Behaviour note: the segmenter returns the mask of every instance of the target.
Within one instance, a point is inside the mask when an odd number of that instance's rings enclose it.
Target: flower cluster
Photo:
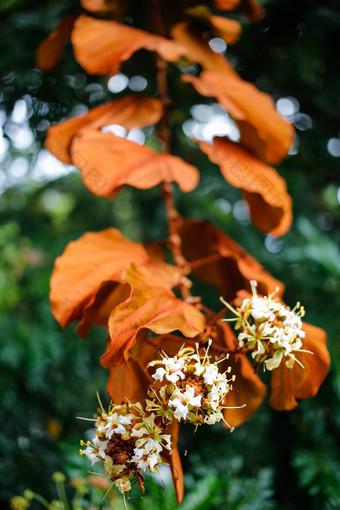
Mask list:
[[[293,368],[295,362],[302,364],[294,355],[298,352],[311,352],[302,349],[305,333],[302,328],[302,318],[306,312],[299,302],[292,310],[280,302],[278,298],[274,298],[275,293],[268,296],[258,296],[257,291],[257,281],[251,281],[252,297],[244,299],[239,307],[235,309],[221,298],[222,302],[232,311],[236,318],[226,320],[236,322],[235,329],[240,330],[238,337],[239,346],[253,352],[252,356],[257,363],[264,362],[267,369],[272,370],[278,367],[285,357],[285,363],[288,368]]]
[[[148,390],[147,410],[163,416],[169,420],[175,419],[192,423],[197,426],[205,423],[211,425],[223,419],[223,411],[227,394],[232,388],[231,382],[235,380],[234,374],[229,380],[226,375],[232,370],[230,366],[225,373],[219,373],[218,364],[222,360],[212,363],[208,354],[208,348],[203,356],[199,355],[198,345],[195,350],[190,347],[182,348],[175,357],[168,357],[164,354],[162,359],[150,362],[147,367],[159,366],[152,375],[155,382]]]
[[[161,455],[164,449],[171,451],[171,436],[164,433],[165,428],[155,414],[145,412],[141,404],[128,402],[127,404],[117,405],[111,404],[107,413],[101,406],[101,414],[96,420],[96,434],[92,441],[80,442],[81,446],[87,446],[84,450],[80,449],[79,453],[88,457],[92,465],[100,461],[104,466],[106,474],[123,494],[131,489],[130,478],[138,477],[141,488],[143,483],[142,471],[156,472],[162,460]]]

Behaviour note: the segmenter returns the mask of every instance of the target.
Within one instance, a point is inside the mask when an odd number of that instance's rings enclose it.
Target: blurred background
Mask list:
[[[306,308],[306,321],[326,329],[332,360],[330,373],[316,398],[303,402],[291,413],[273,412],[265,401],[257,415],[232,434],[217,426],[199,430],[194,438],[190,426],[183,430],[180,442],[185,472],[186,492],[182,510],[227,509],[340,509],[340,459],[338,451],[340,427],[340,161],[339,110],[340,69],[339,62],[340,5],[336,0],[267,0],[264,20],[251,25],[243,19],[244,30],[240,42],[231,48],[217,38],[213,50],[226,54],[241,76],[272,96],[280,113],[296,126],[296,139],[288,158],[278,167],[294,200],[294,223],[289,233],[280,239],[259,233],[249,222],[248,212],[239,192],[227,184],[214,166],[197,151],[186,135],[210,141],[215,133],[237,140],[237,128],[216,103],[200,97],[180,81],[177,69],[171,70],[172,95],[179,105],[171,116],[174,152],[197,165],[202,174],[200,186],[192,194],[177,194],[178,207],[182,215],[210,219],[256,257],[274,276],[286,284],[285,302],[293,306],[299,299]],[[93,196],[82,184],[79,171],[60,163],[42,147],[47,128],[52,124],[129,92],[155,94],[152,60],[146,52],[140,52],[113,78],[87,76],[73,58],[71,46],[56,69],[45,75],[35,68],[35,49],[63,16],[80,10],[77,0],[0,0],[0,329],[0,373],[1,417],[0,440],[0,493],[3,504],[27,487],[51,499],[56,497],[50,475],[57,469],[72,477],[86,474],[90,464],[78,455],[79,441],[88,427],[75,416],[89,416],[96,407],[96,389],[104,396],[107,372],[97,363],[105,345],[105,332],[95,328],[85,342],[75,335],[73,325],[63,331],[51,316],[48,298],[49,280],[55,259],[69,242],[87,232],[115,226],[133,240],[146,241],[165,237],[165,216],[158,190],[141,191],[126,187],[113,202]],[[137,490],[132,496],[131,508],[172,510],[176,507],[173,490],[164,474],[165,488],[155,480],[147,480],[147,494],[142,501]],[[128,134],[115,125],[113,131],[141,143],[156,144],[152,129],[134,130]],[[214,290],[197,287],[212,308],[218,306]],[[138,8],[135,19],[126,21],[138,24]]]

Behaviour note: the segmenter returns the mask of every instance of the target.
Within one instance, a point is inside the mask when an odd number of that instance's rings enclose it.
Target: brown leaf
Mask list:
[[[119,70],[121,63],[129,59],[133,53],[141,49],[145,49],[157,52],[164,60],[173,62],[179,59],[183,52],[181,47],[176,42],[154,34],[113,21],[107,21],[95,19],[82,14],[77,21],[72,32],[72,40],[76,59],[85,70],[92,74],[106,74],[113,75]]]
[[[162,103],[158,99],[139,95],[131,95],[122,99],[105,104],[95,108],[83,115],[75,117],[50,127],[47,133],[47,137],[45,143],[46,148],[56,157],[61,161],[67,164],[71,164],[69,150],[73,137],[88,130],[98,129],[111,124],[119,124],[129,130],[135,127],[143,127],[147,125],[151,125],[158,122],[163,113]]]
[[[64,327],[71,322],[82,318],[85,310],[92,305],[103,282],[118,280],[123,272],[130,263],[145,264],[151,259],[142,245],[128,240],[117,229],[111,228],[97,233],[88,232],[77,240],[69,243],[62,255],[56,259],[50,285],[51,286],[50,297],[53,315],[60,324]]]
[[[225,107],[238,124],[241,134],[241,143],[248,147],[259,157],[272,164],[280,162],[287,154],[294,138],[294,127],[287,122],[276,112],[273,100],[266,94],[259,91],[256,87],[237,76],[235,72],[230,73],[211,71],[205,71],[198,77],[185,75],[183,81],[192,83],[199,93],[208,97],[215,97],[220,104]]]
[[[239,144],[234,143],[225,138],[215,138],[212,144],[200,143],[200,147],[208,156],[212,162],[218,164],[224,177],[231,185],[242,190],[249,206],[251,219],[258,229],[276,236],[280,236],[286,233],[292,224],[292,201],[287,191],[285,180],[279,175],[275,169],[267,165],[242,148]]]
[[[269,402],[272,407],[277,410],[290,410],[294,408],[298,405],[297,399],[304,399],[313,397],[318,391],[329,370],[330,362],[330,357],[326,345],[326,335],[323,329],[304,323],[302,329],[306,332],[306,336],[303,340],[303,349],[314,353],[297,353],[296,358],[303,364],[304,368],[295,362],[293,368],[287,368],[283,359],[279,367],[272,371],[271,384],[271,394]]]
[[[230,238],[208,221],[185,219],[182,223],[179,231],[182,241],[183,256],[192,264],[194,274],[205,281],[216,286],[223,297],[228,301],[234,300],[237,290],[244,289],[251,291],[250,280],[257,280],[259,293],[270,294],[278,287],[279,291],[278,295],[282,295],[285,286],[273,277],[251,256]],[[204,265],[199,265],[201,260]]]
[[[163,335],[175,331],[179,331],[188,338],[193,338],[204,330],[204,316],[194,307],[177,298],[171,290],[170,285],[175,284],[179,275],[168,274],[168,284],[164,283],[167,278],[161,279],[159,273],[156,278],[145,266],[139,268],[132,264],[121,280],[131,284],[132,290],[131,297],[112,311],[109,320],[109,330],[111,341],[106,352],[101,358],[102,365],[106,368],[120,365],[127,358],[129,350],[134,346],[138,334],[145,328],[157,334]],[[169,273],[168,269],[164,268],[164,272]],[[175,267],[170,271],[176,271]]]
[[[108,12],[112,14],[119,19],[124,13],[127,9],[129,5],[130,1],[128,0],[81,0],[80,3],[84,9],[90,12],[102,12],[100,13]]]
[[[232,44],[237,42],[241,34],[242,28],[240,23],[236,20],[227,18],[220,16],[216,16],[212,15],[208,7],[203,5],[199,5],[186,9],[185,12],[191,16],[194,21],[198,20],[200,24],[204,24],[214,32],[216,36],[221,38],[225,40],[228,44]]]
[[[192,191],[198,184],[199,174],[196,168],[173,155],[156,153],[146,147],[116,136],[110,133],[104,133],[92,131],[75,138],[71,147],[72,161],[81,171],[84,184],[94,194],[101,196],[113,197],[125,184],[141,189],[148,189],[162,182],[168,182],[175,181],[184,192]]]
[[[212,0],[212,3],[213,5],[216,9],[224,11],[225,10],[233,10],[239,5],[240,1],[241,0]]]
[[[194,26],[194,24],[187,22],[182,22],[175,25],[171,30],[171,35],[184,49],[183,55],[191,62],[200,64],[205,69],[208,71],[217,71],[226,73],[237,76],[237,75],[228,62],[223,56],[218,54],[211,49],[209,45],[209,42],[204,36],[201,29]]]
[[[263,17],[264,12],[264,8],[255,0],[242,0],[241,7],[242,12],[251,22],[255,22],[260,21]]]
[[[61,20],[54,31],[40,44],[36,52],[36,67],[42,71],[50,71],[57,65],[63,56],[65,47],[70,37],[73,26],[75,21],[79,15],[75,14],[66,17]]]

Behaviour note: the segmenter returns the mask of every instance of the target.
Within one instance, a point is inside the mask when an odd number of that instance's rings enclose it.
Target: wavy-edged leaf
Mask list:
[[[141,49],[157,52],[164,60],[173,62],[179,59],[183,52],[179,44],[164,37],[152,34],[142,30],[113,21],[107,21],[95,19],[82,14],[75,23],[71,38],[73,43],[75,56],[80,65],[88,72],[92,74],[106,74],[113,75],[119,70],[121,63],[129,59],[133,53]]]
[[[135,127],[142,127],[157,123],[163,114],[163,108],[162,104],[158,99],[139,95],[131,95],[122,99],[105,104],[92,109],[86,114],[74,117],[49,128],[45,144],[46,148],[56,157],[65,164],[71,164],[71,160],[69,151],[70,145],[74,136],[89,130],[99,129],[110,124],[119,124],[129,130]]]
[[[122,278],[122,282],[130,283],[132,290],[131,297],[112,311],[109,320],[109,331],[111,340],[106,352],[101,358],[102,365],[107,368],[121,364],[127,358],[129,350],[134,346],[138,334],[145,328],[157,334],[163,335],[175,331],[179,331],[188,338],[192,338],[203,331],[205,323],[205,317],[193,306],[175,297],[170,287],[173,276],[168,274],[169,284],[160,284],[160,274],[156,279],[146,267],[139,268],[132,264]],[[169,271],[164,268],[165,273]]]
[[[124,237],[117,229],[110,228],[99,232],[88,232],[77,240],[69,243],[62,255],[56,259],[50,285],[50,298],[53,314],[57,321],[64,327],[71,322],[82,318],[85,310],[94,302],[96,295],[104,282],[112,280],[118,280],[123,272],[130,263],[143,264],[147,263],[150,258],[143,246],[139,243],[133,242]]]
[[[258,229],[276,236],[280,236],[286,233],[292,224],[292,201],[287,189],[285,180],[278,174],[276,170],[259,160],[238,144],[232,142],[225,138],[214,138],[213,144],[200,143],[200,147],[208,156],[212,162],[218,164],[224,177],[231,185],[242,190],[249,207],[251,219]]]
[[[54,31],[38,46],[36,53],[36,67],[43,71],[50,71],[59,63],[64,53],[65,47],[70,37],[73,26],[79,14],[75,14],[66,17],[61,20]]]
[[[170,182],[175,181],[184,192],[192,191],[198,185],[199,174],[196,168],[188,164],[178,157],[167,154],[157,153],[148,148],[109,133],[104,133],[92,131],[75,138],[71,147],[72,161],[81,171],[84,184],[94,194],[101,196],[113,197],[124,185],[130,185],[140,189],[148,189],[162,182]]]
[[[242,28],[241,24],[236,20],[219,16],[212,15],[212,14],[208,7],[200,5],[186,9],[186,13],[190,15],[194,20],[198,20],[200,24],[204,24],[214,32],[216,37],[220,37],[228,43],[226,44],[232,44],[236,43],[239,39],[241,34]]]
[[[241,79],[236,73],[212,71],[208,70],[201,73],[200,77],[184,75],[183,80],[192,84],[200,94],[209,97],[215,97],[220,104],[225,107],[230,114],[236,121],[239,127],[241,135],[241,143],[252,150],[258,157],[272,164],[280,162],[287,154],[294,138],[294,127],[283,119],[276,111],[274,102],[268,95],[260,91],[253,85]]]
[[[196,27],[193,23],[187,22],[181,22],[172,27],[171,32],[172,37],[184,48],[183,55],[191,62],[200,64],[204,69],[208,71],[223,72],[237,76],[236,72],[232,68],[226,59],[222,56],[213,51],[209,45],[209,40],[205,37],[200,28]]]
[[[330,362],[330,356],[326,344],[326,334],[324,330],[303,322],[303,329],[307,335],[303,340],[303,349],[313,352],[313,354],[296,352],[296,357],[302,364],[304,368],[295,362],[293,368],[290,369],[286,367],[284,359],[278,367],[272,371],[271,384],[271,394],[269,402],[272,407],[277,410],[290,410],[294,408],[298,405],[297,399],[304,399],[313,397],[318,391],[329,370]]]
[[[179,231],[182,242],[182,248],[184,256],[192,265],[194,274],[203,280],[216,286],[223,297],[228,301],[234,300],[237,290],[244,289],[251,291],[250,280],[257,280],[259,293],[270,294],[278,288],[278,295],[283,295],[284,285],[267,272],[264,267],[229,237],[210,222],[183,218]]]

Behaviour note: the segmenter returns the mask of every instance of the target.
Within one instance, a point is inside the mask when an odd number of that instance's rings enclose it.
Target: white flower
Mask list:
[[[174,384],[180,379],[184,380],[185,378],[185,377],[184,373],[180,370],[178,371],[176,371],[171,374],[166,375],[166,379]]]
[[[92,466],[97,462],[100,460],[95,450],[92,446],[87,446],[87,448],[83,451],[86,456],[91,462],[91,466]]]
[[[153,470],[158,463],[158,455],[156,453],[152,453],[154,454],[149,455],[147,459],[147,464],[151,471]]]
[[[151,376],[156,380],[162,381],[167,372],[166,371],[164,368],[161,367],[156,370],[156,372]]]
[[[186,417],[189,411],[188,406],[183,404],[179,398],[175,398],[175,399],[169,401],[169,405],[172,407],[175,407],[175,416],[180,420],[181,418],[186,419]]]
[[[210,366],[207,366],[204,374],[203,377],[205,384],[209,385],[213,385],[217,378],[219,374],[217,367],[213,365],[208,365]]]
[[[155,440],[150,438],[145,444],[144,447],[146,456],[147,455],[149,455],[151,451],[152,452],[160,453],[162,451],[162,447],[159,442]]]
[[[181,359],[171,358],[164,358],[163,360],[163,364],[168,372],[178,371],[182,369],[183,369],[185,363],[184,359],[180,358]]]
[[[105,459],[106,454],[105,453],[106,448],[107,450],[108,444],[108,440],[104,441],[98,440],[100,439],[96,436],[92,439],[93,446],[87,446],[87,448],[83,452],[91,462],[91,466],[100,460],[100,458]]]
[[[194,374],[198,376],[199,376],[204,372],[205,368],[204,366],[203,366],[199,363],[195,363],[195,370]]]
[[[136,462],[143,458],[145,454],[145,452],[144,448],[134,448],[134,455],[131,459],[131,461]]]
[[[174,399],[169,401],[169,405],[175,408],[175,417],[179,416],[178,420],[181,418],[186,419],[187,415],[189,411],[188,405],[191,405],[193,407],[201,407],[201,401],[202,397],[203,396],[199,395],[195,397],[194,394],[195,393],[194,388],[191,387],[183,393],[178,391],[175,395],[178,395]]]
[[[215,412],[209,415],[206,415],[204,419],[204,423],[211,425],[215,424],[215,423],[220,421],[223,417],[222,413],[220,410],[219,412]]]
[[[132,415],[126,416],[120,415],[116,412],[107,417],[107,423],[103,429],[107,438],[110,440],[113,434],[123,434],[127,431],[124,425],[130,425],[132,421]]]
[[[253,296],[252,300],[251,301],[251,313],[254,319],[258,320],[266,318],[272,320],[272,322],[275,318],[275,315],[271,309],[270,302],[270,300],[262,298],[258,296]]]

